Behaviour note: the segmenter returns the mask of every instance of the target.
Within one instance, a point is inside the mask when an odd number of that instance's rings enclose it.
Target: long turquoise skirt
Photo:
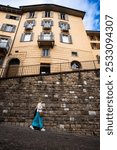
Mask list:
[[[39,129],[43,128],[43,117],[40,116],[39,112],[36,112],[36,114],[32,122],[32,126],[34,127],[41,128]]]

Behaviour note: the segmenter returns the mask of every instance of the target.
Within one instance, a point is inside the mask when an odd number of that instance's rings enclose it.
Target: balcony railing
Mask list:
[[[53,34],[47,34],[49,35],[43,34],[41,34],[38,38],[38,42],[39,48],[42,47],[49,46],[47,47],[52,47],[53,49],[54,44],[55,40],[54,42],[54,38]]]
[[[33,29],[33,25],[31,24],[29,24],[25,26],[25,30],[32,30]]]
[[[7,54],[8,51],[10,47],[8,42],[0,42],[0,52],[4,53],[2,54]]]
[[[81,63],[81,67],[79,68],[75,67],[77,68],[72,68],[71,63],[71,62],[62,63],[48,64],[43,64],[42,66],[42,64],[26,66],[11,65],[8,67],[4,67],[6,68],[2,67],[0,69],[0,76],[1,78],[12,77],[19,77],[24,76],[37,75],[42,74],[40,75],[47,74],[55,73],[70,72],[75,71],[92,70],[96,70],[100,69],[100,63],[99,65],[98,61],[82,61],[84,62],[79,62]]]

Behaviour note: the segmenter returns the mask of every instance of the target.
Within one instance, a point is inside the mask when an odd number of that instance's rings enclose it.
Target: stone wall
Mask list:
[[[9,124],[13,124],[24,126],[29,126],[33,118],[35,106],[36,106],[38,102],[42,101],[45,105],[44,110],[44,124],[46,129],[49,130],[58,131],[73,132],[77,134],[88,135],[99,135],[100,131],[99,132],[100,114],[100,102],[99,97],[100,99],[99,93],[100,85],[99,83],[100,79],[96,76],[95,71],[83,71],[79,74],[78,72],[74,73],[70,73],[51,75],[27,77],[7,79],[1,79],[0,82],[0,123]]]

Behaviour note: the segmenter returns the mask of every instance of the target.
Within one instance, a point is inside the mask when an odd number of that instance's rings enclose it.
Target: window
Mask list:
[[[100,49],[100,43],[91,43],[91,46],[93,50],[97,50]]]
[[[0,38],[0,45],[3,45],[3,47],[8,43],[8,39],[4,38]]]
[[[28,33],[23,33],[21,37],[21,40],[19,41],[29,42],[27,41],[32,41],[33,39],[32,40],[33,36],[33,33],[31,32],[26,32]]]
[[[29,14],[28,18],[34,18],[35,16],[35,12],[33,10],[32,12],[29,12],[28,16]]]
[[[6,38],[0,38],[0,48],[3,49],[4,49],[4,53],[7,53],[10,47],[10,39]]]
[[[43,20],[41,24],[42,25],[44,29],[50,29],[51,27],[52,25],[53,27],[53,21],[51,20]]]
[[[30,30],[34,28],[32,27],[35,26],[35,20],[29,20],[25,22],[24,25],[24,26],[26,30]]]
[[[53,39],[53,35],[52,32],[42,32],[41,35],[41,40],[48,40],[48,41]]]
[[[50,51],[48,48],[44,48],[42,51],[42,56],[45,57],[49,56],[50,52]]]
[[[68,15],[64,13],[59,13],[59,19],[64,20],[68,20]]]
[[[72,52],[72,56],[73,56],[77,57],[78,55],[78,53],[76,52]]]
[[[43,19],[44,18],[49,17],[53,17],[53,15],[52,11],[43,11],[42,14]]]
[[[71,44],[72,42],[71,36],[67,34],[60,34],[60,39],[62,43],[66,43]]]
[[[8,14],[6,16],[7,19],[19,20],[19,16],[16,16]]]
[[[81,63],[75,60],[71,62],[71,68],[74,70],[81,68]]]
[[[59,27],[60,27],[62,31],[68,31],[70,29],[70,25],[67,23],[63,22],[59,22]]]
[[[90,36],[90,39],[91,41],[96,40],[95,36]]]
[[[93,49],[98,49],[96,47],[96,43],[91,43],[92,50]]]
[[[2,31],[9,32],[15,32],[16,25],[15,27],[15,25],[7,24],[3,24],[1,28]]]
[[[50,72],[50,64],[48,63],[41,63],[40,66],[40,74],[49,74]]]

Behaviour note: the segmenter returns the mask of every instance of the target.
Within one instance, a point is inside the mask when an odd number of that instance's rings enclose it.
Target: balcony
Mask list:
[[[46,30],[50,30],[51,28],[51,24],[47,24],[47,23],[43,25],[43,29]]]
[[[0,42],[0,53],[3,53],[1,54],[6,55],[10,47],[9,44],[9,42]]]
[[[33,25],[31,24],[29,24],[25,26],[25,30],[32,30],[33,29]]]
[[[37,42],[38,42],[39,49],[41,47],[49,47],[53,48],[54,47],[54,43],[55,43],[53,34],[49,34],[51,33],[47,34],[41,34],[39,37]]]

